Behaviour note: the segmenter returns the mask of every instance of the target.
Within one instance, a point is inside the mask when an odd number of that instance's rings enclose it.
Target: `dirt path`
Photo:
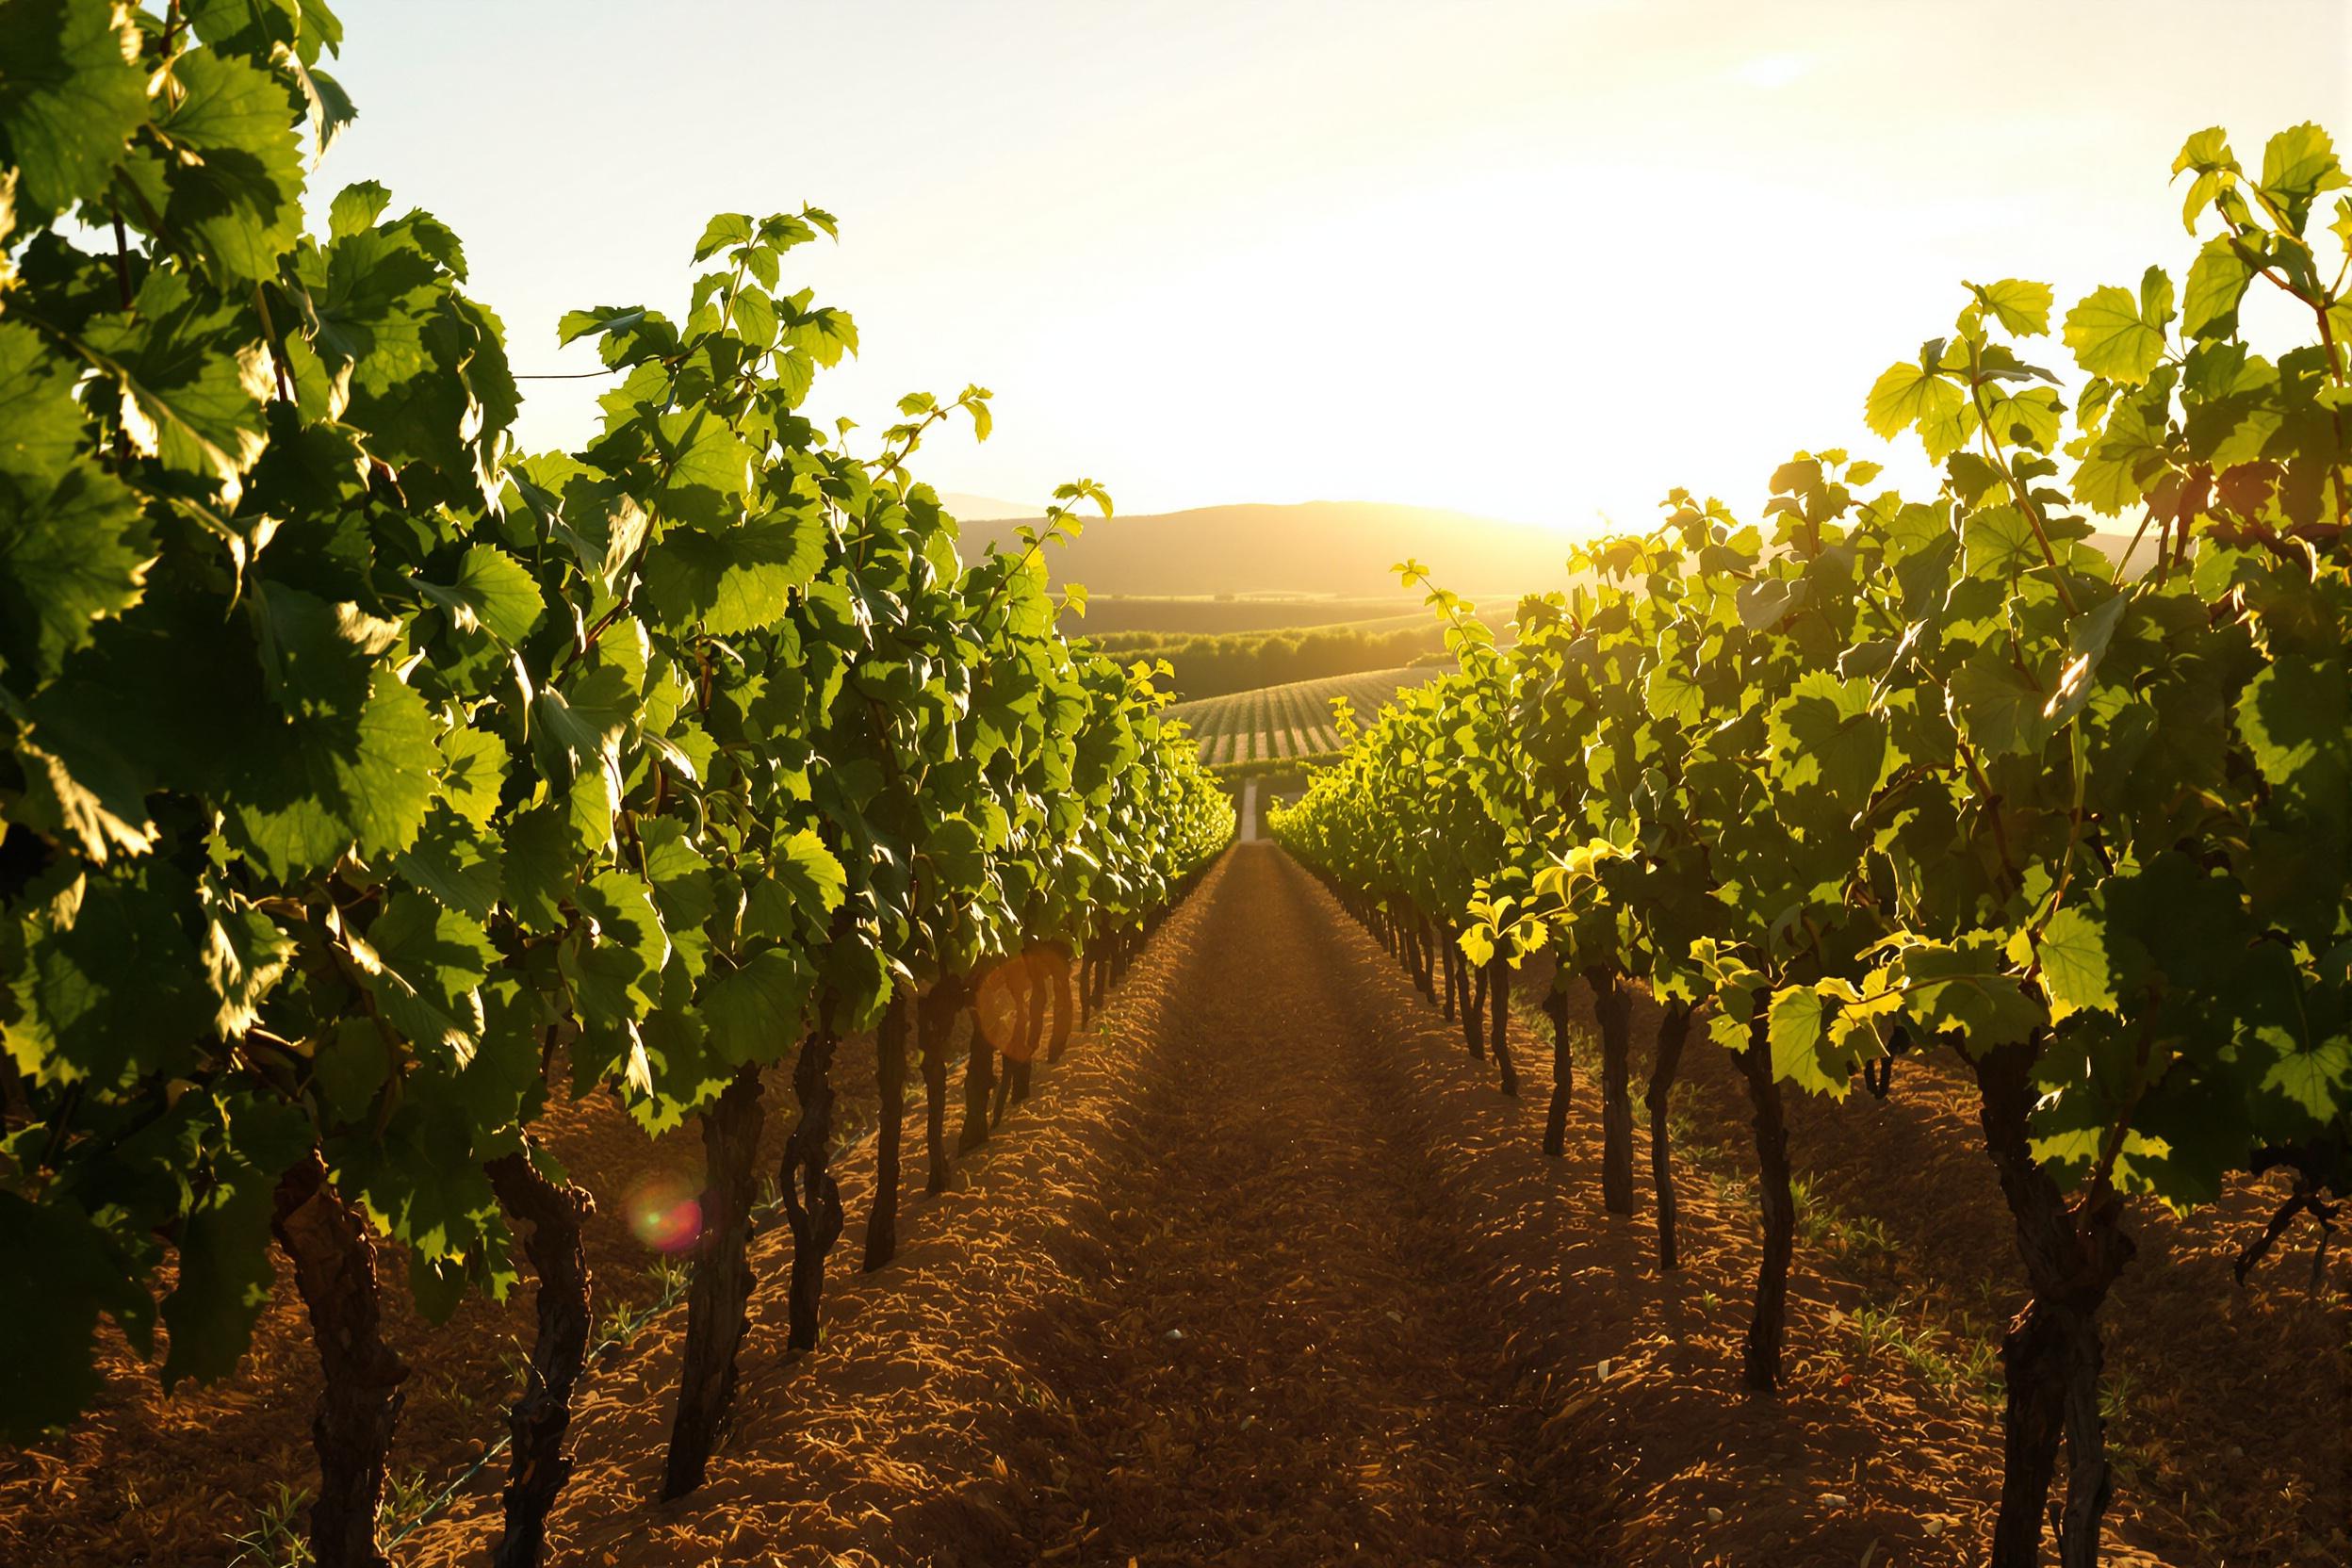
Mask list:
[[[1096,1333],[1055,1338],[1033,1369],[1048,1385],[1068,1388],[1083,1444],[1065,1497],[1040,1513],[1099,1520],[1109,1560],[1272,1563],[1332,1561],[1361,1551],[1372,1560],[1501,1563],[1583,1560],[1574,1493],[1533,1487],[1524,1468],[1543,1413],[1520,1404],[1506,1372],[1491,1306],[1463,1263],[1383,1052],[1361,1048],[1382,1028],[1327,940],[1301,875],[1268,847],[1238,850],[1184,966],[1146,1081],[1135,1129],[1151,1157],[1106,1183],[1111,1266]]]

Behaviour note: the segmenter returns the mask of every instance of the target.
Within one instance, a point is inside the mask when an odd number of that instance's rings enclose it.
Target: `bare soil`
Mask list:
[[[1683,1166],[1684,1268],[1659,1277],[1648,1212],[1619,1219],[1599,1207],[1600,1123],[1589,1075],[1580,1078],[1563,1160],[1539,1149],[1549,1039],[1513,1027],[1527,1099],[1511,1102],[1367,937],[1274,847],[1238,846],[1163,927],[1097,1022],[939,1198],[924,1198],[912,1119],[898,1263],[857,1275],[871,1147],[841,1162],[852,1223],[833,1259],[824,1344],[806,1357],[784,1353],[782,1226],[754,1240],[759,1278],[735,1420],[702,1493],[654,1504],[684,1311],[662,1314],[583,1383],[576,1478],[552,1524],[553,1560],[587,1564],[1441,1563],[1958,1564],[1981,1560],[1999,1469],[1998,1412],[1951,1369],[2018,1300],[2005,1221],[1957,1082],[1905,1066],[1887,1104],[1792,1105],[1795,1151],[1816,1184],[1792,1287],[1789,1389],[1768,1398],[1739,1391],[1739,1342],[1757,1242],[1736,1089],[1719,1051],[1693,1039],[1680,1113],[1700,1153]],[[2110,1338],[2128,1467],[2113,1514],[2111,1562],[2233,1565],[2352,1561],[2345,1303],[2282,1262],[2238,1293],[2225,1259],[2264,1201],[2251,1190],[2187,1222],[2144,1218]],[[305,1428],[317,1375],[296,1307],[279,1303],[237,1380],[166,1401],[125,1352],[106,1408],[68,1440],[0,1458],[0,1563],[225,1563],[276,1485],[315,1481]],[[502,1432],[508,1359],[530,1333],[528,1289],[432,1329],[393,1291],[398,1342],[415,1368],[394,1469],[436,1494]],[[596,1098],[551,1118],[549,1142],[602,1197],[659,1169],[699,1174],[692,1132],[653,1142]],[[400,1563],[480,1562],[496,1530],[500,1465],[493,1462],[393,1550]],[[599,1308],[653,1295],[648,1253],[610,1200],[589,1236]],[[791,1095],[772,1083],[763,1159],[780,1156]],[[845,1054],[837,1077],[870,1107],[871,1051]]]

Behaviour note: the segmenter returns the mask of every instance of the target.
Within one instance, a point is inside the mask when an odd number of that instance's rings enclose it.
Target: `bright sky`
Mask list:
[[[1030,502],[1072,476],[1100,478],[1130,513],[1234,501],[1363,498],[1442,506],[1585,531],[1601,512],[1635,524],[1677,482],[1756,511],[1771,466],[1800,445],[1871,449],[1860,405],[1876,373],[1951,324],[1961,278],[2039,277],[2071,299],[2162,261],[2181,278],[2192,253],[2166,171],[2186,133],[2218,122],[2251,166],[2271,131],[2310,118],[2352,139],[2352,7],[2344,0],[1852,0],[1848,3],[1390,3],[1386,0],[865,0],[782,5],[686,0],[347,0],[343,80],[362,115],[318,177],[324,192],[369,176],[454,225],[523,371],[594,368],[591,350],[554,348],[563,309],[609,302],[682,311],[692,244],[710,212],[825,206],[842,220],[842,241],[801,250],[802,281],[858,319],[862,359],[820,380],[811,409],[880,427],[901,391],[992,387],[998,433],[984,447],[962,433],[926,448],[918,471],[940,487]],[[530,384],[526,445],[575,445],[594,430],[596,381]]]

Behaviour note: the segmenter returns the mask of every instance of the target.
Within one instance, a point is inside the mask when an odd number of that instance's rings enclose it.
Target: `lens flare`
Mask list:
[[[645,1174],[630,1186],[624,1200],[629,1225],[640,1243],[663,1253],[678,1253],[693,1247],[702,1232],[702,1214],[697,1186],[686,1177],[675,1171],[662,1170]]]
[[[1028,1007],[1031,973],[1022,958],[1013,957],[996,966],[982,978],[975,992],[973,1007],[974,1020],[985,1039],[1012,1061],[1027,1061],[1031,1055]]]

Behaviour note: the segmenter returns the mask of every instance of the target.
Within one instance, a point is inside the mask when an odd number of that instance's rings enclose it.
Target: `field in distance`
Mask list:
[[[1432,679],[1446,665],[1427,664],[1295,682],[1173,705],[1168,711],[1190,724],[1199,742],[1200,760],[1213,765],[1257,761],[1289,761],[1331,756],[1339,750],[1339,742],[1332,726],[1331,698],[1348,697],[1360,722],[1367,720],[1400,690]]]
[[[1325,627],[1406,626],[1428,618],[1421,596],[1377,597],[1268,594],[1200,596],[1091,595],[1083,615],[1064,614],[1064,635],[1102,637],[1130,632],[1152,632],[1177,635],[1217,634]]]

